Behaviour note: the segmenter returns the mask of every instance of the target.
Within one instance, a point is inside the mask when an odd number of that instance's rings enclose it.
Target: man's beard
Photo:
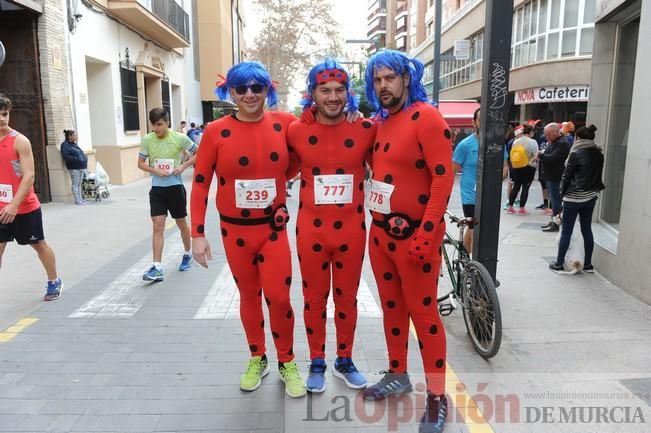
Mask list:
[[[317,110],[318,114],[324,116],[325,118],[332,119],[336,119],[340,117],[343,114],[345,107],[342,107],[336,114],[332,114],[329,112],[324,108],[322,108],[317,105]]]
[[[380,100],[380,104],[381,104],[383,108],[389,109],[394,108],[400,105],[401,103],[401,99],[403,99],[392,95],[392,99],[387,103],[386,104],[381,101],[383,100]]]

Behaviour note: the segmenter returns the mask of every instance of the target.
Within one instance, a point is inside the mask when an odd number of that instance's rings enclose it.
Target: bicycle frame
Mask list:
[[[470,260],[470,256],[463,243],[464,234],[466,227],[464,226],[458,227],[459,233],[457,239],[454,239],[450,233],[446,231],[443,244],[441,247],[443,258],[444,259],[448,274],[452,283],[453,290],[443,296],[438,297],[437,301],[440,302],[445,300],[451,296],[453,296],[459,300],[461,297],[461,288],[460,283],[463,264],[468,262]],[[457,253],[457,257],[450,259],[446,248],[445,247],[445,242],[453,246]]]

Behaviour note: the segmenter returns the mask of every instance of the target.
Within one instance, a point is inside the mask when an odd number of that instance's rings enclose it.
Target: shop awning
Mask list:
[[[471,128],[474,113],[481,105],[475,101],[440,101],[438,108],[441,113],[451,128]]]

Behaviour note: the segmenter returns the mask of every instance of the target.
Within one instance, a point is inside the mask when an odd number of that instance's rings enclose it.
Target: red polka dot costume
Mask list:
[[[293,339],[294,317],[289,294],[292,277],[290,251],[286,230],[285,185],[289,161],[286,139],[287,128],[296,117],[288,113],[266,112],[259,122],[241,122],[232,115],[212,122],[206,128],[197,156],[191,199],[192,237],[205,236],[204,225],[210,185],[214,174],[218,175],[217,208],[220,214],[221,233],[226,256],[240,294],[240,315],[252,356],[261,356],[266,353],[262,301],[263,295],[269,310],[272,332],[279,362],[290,362],[293,358]]]
[[[444,214],[454,181],[451,161],[452,151],[448,126],[438,111],[428,103],[416,102],[406,109],[393,114],[379,123],[373,151],[373,174],[372,179],[394,187],[389,200],[391,214],[372,211],[373,223],[369,238],[369,254],[378,287],[384,315],[384,325],[391,372],[402,373],[407,371],[407,348],[409,337],[409,318],[414,322],[428,383],[428,391],[436,395],[444,394],[444,381],[446,350],[445,332],[437,308],[437,282],[441,261],[440,247],[445,230]],[[372,189],[367,202],[378,204],[380,192],[374,196]],[[406,225],[410,219],[413,225]]]
[[[366,234],[364,206],[364,192],[365,166],[374,142],[376,128],[371,121],[359,119],[354,124],[344,120],[336,125],[296,122],[290,126],[288,136],[290,156],[300,168],[301,174],[300,200],[297,221],[297,249],[303,283],[304,307],[304,318],[310,351],[310,359],[325,358],[326,322],[326,307],[332,283],[335,314],[337,357],[351,358],[357,315],[357,295],[365,249]]]

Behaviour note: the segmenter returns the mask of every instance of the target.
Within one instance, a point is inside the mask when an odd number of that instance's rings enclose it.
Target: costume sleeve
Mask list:
[[[427,168],[430,170],[432,178],[430,189],[430,195],[418,233],[419,237],[434,239],[434,229],[443,218],[454,183],[454,171],[452,167],[452,150],[448,125],[438,111],[435,111],[431,122],[418,133],[418,139],[423,148],[423,153]]]
[[[204,230],[206,212],[210,187],[214,173],[217,161],[218,147],[218,140],[213,128],[208,128],[205,132],[202,145],[197,153],[191,196],[191,223],[192,237],[205,237]]]

